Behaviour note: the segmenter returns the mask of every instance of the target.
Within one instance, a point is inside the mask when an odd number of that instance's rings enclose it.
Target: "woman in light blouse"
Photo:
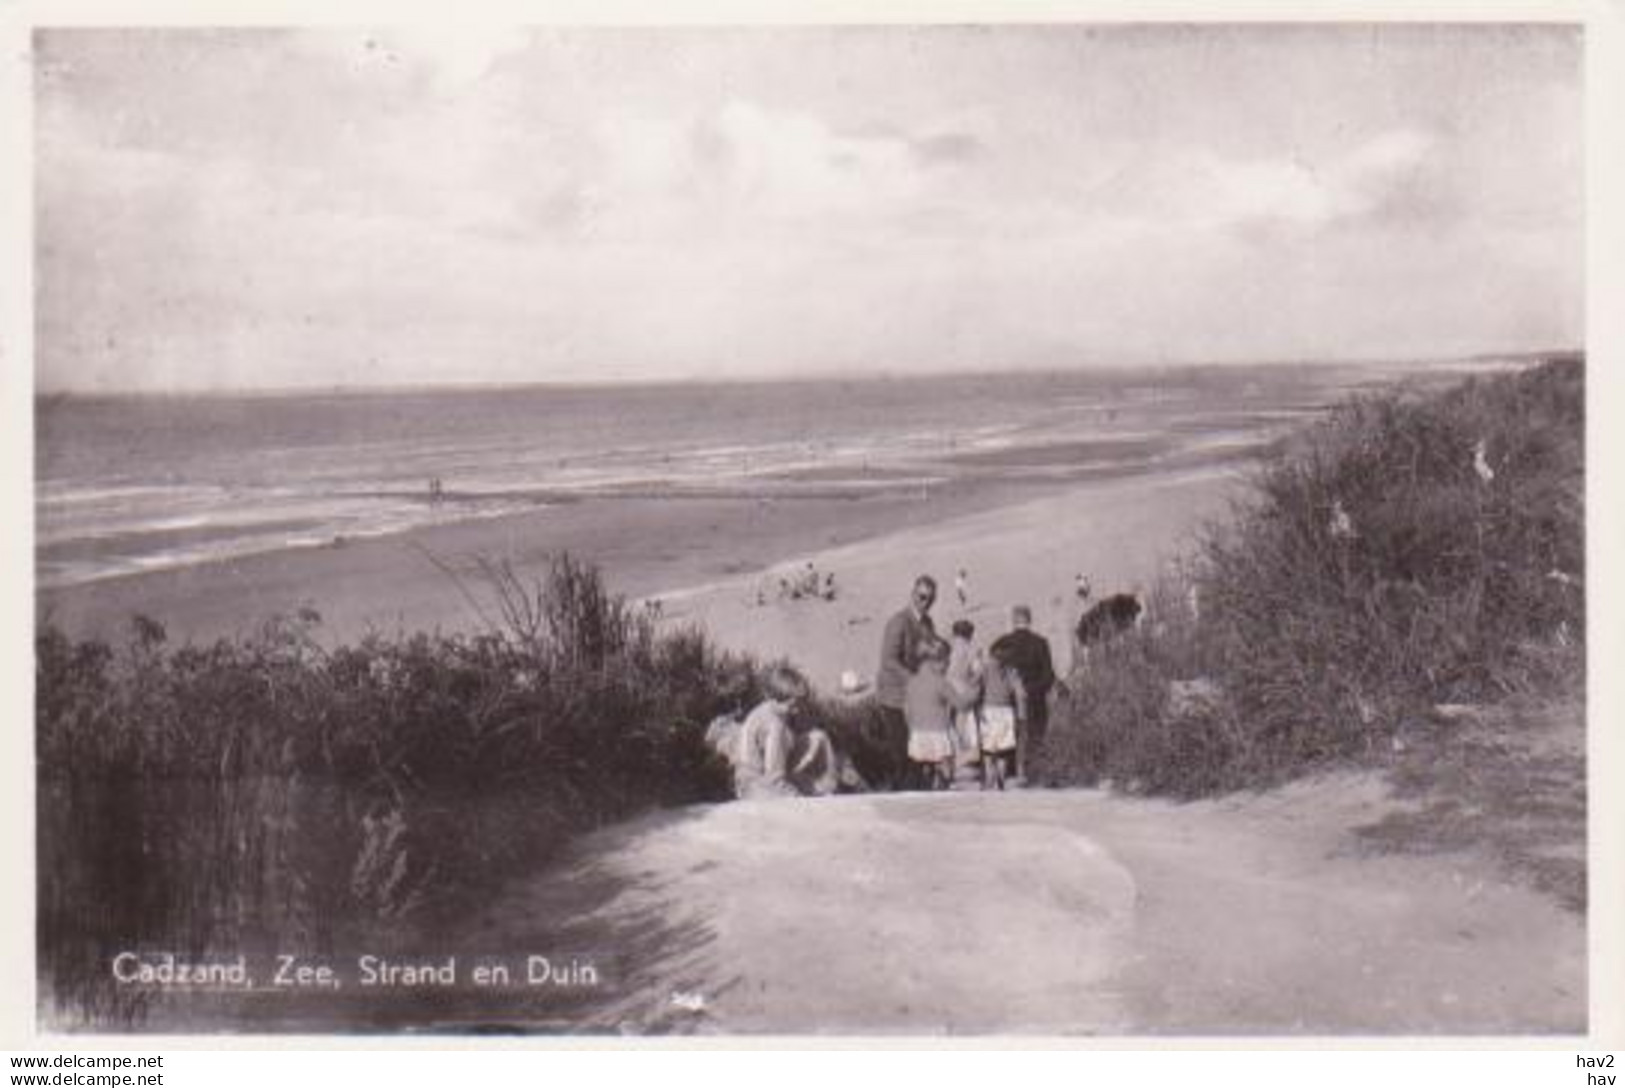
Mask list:
[[[796,707],[810,694],[806,679],[789,666],[776,666],[767,673],[764,684],[766,697],[746,718],[739,735],[735,771],[736,794],[742,799],[753,799],[827,795],[835,792],[839,782],[837,756],[828,735],[812,727],[798,734],[791,725]]]

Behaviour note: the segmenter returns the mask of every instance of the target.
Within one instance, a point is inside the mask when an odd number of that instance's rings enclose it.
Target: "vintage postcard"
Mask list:
[[[987,19],[743,24],[32,25],[28,30],[32,415],[30,670],[34,1027],[51,1036],[659,1035],[980,1038],[1582,1038],[1597,1029],[1587,785],[1595,571],[1587,563],[1587,32],[1583,21],[1284,22]]]

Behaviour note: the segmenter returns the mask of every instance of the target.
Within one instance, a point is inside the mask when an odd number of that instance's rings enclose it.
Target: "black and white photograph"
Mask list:
[[[1030,1040],[1583,1038],[1596,1028],[1588,818],[1586,26],[1581,22],[808,21],[792,24],[49,25],[31,28],[32,662],[32,851],[33,1022],[51,1036],[638,1037]]]

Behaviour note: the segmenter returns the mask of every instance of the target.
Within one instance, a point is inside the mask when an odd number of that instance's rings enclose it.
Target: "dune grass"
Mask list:
[[[483,633],[375,635],[353,645],[325,648],[315,613],[278,619],[236,639],[171,647],[157,623],[137,617],[123,645],[72,641],[47,624],[37,636],[38,958],[44,1012],[66,1026],[140,1023],[150,997],[111,985],[107,961],[119,949],[163,949],[187,956],[249,952],[323,953],[455,912],[511,875],[530,872],[576,834],[649,808],[730,797],[730,771],[703,742],[703,728],[724,700],[751,699],[759,669],[755,662],[722,654],[697,630],[660,633],[648,613],[606,593],[596,570],[561,555],[537,585],[527,587],[507,569],[486,564],[481,592],[491,624]]]
[[[1095,652],[1058,714],[1041,772],[1052,783],[1112,783],[1181,797],[1269,784],[1341,761],[1388,761],[1406,734],[1426,730],[1439,704],[1492,705],[1514,697],[1579,698],[1585,660],[1583,405],[1584,360],[1560,357],[1521,372],[1470,379],[1453,388],[1425,395],[1404,389],[1355,399],[1275,451],[1227,522],[1206,528],[1181,572],[1156,588],[1142,628]],[[1196,698],[1181,686],[1199,678]]]

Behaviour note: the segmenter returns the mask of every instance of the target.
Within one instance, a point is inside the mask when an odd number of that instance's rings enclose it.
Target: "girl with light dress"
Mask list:
[[[914,771],[914,781],[927,790],[948,789],[953,782],[954,748],[952,737],[952,714],[958,707],[946,675],[949,656],[948,646],[939,639],[934,639],[920,646],[921,661],[918,670],[909,678],[905,691],[905,718],[909,729],[908,756]]]

